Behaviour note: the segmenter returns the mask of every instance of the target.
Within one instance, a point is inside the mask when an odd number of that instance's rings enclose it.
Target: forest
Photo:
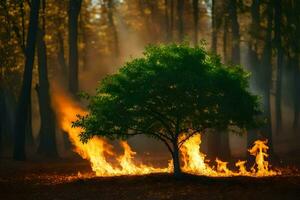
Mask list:
[[[200,199],[217,199],[221,197],[227,199],[250,199],[262,188],[261,194],[257,199],[297,199],[300,189],[299,169],[300,163],[300,1],[295,0],[63,0],[0,0],[0,197],[12,199],[76,199],[80,198],[95,199]],[[215,111],[215,106],[207,107],[215,102],[229,119],[225,122],[222,115],[204,115],[210,118],[198,118],[198,107],[191,103],[201,99],[207,103],[201,109]],[[205,82],[216,81],[219,85],[194,86],[199,99],[189,98],[187,92],[197,78]],[[211,67],[207,70],[216,71],[220,66],[229,69],[212,75],[190,66],[201,66],[205,63]],[[209,95],[216,89],[229,96],[204,99],[206,88]],[[151,128],[156,131],[174,132],[176,136],[164,134],[145,134]],[[179,179],[170,175],[171,169],[186,174]],[[175,82],[167,86],[179,93],[170,93],[164,89],[163,84],[168,84],[174,78]],[[131,111],[138,108],[141,113],[153,112],[145,118]],[[179,116],[186,116],[187,123],[179,127]],[[162,104],[153,104],[157,89],[160,102],[166,99]],[[227,130],[228,126],[241,125],[241,130]],[[154,111],[145,109],[148,101],[154,105]],[[166,124],[160,112],[167,114],[170,124]],[[108,94],[122,100],[104,100]],[[254,127],[254,116],[259,119],[260,124]],[[113,193],[114,187],[122,188],[122,192]],[[83,193],[73,194],[71,190],[81,189]],[[173,110],[167,110],[170,105],[176,108],[176,117]],[[159,120],[163,128],[151,122]],[[148,184],[149,188],[141,186],[138,182]],[[127,134],[114,136],[119,131]],[[165,63],[167,69],[158,68]],[[183,131],[186,139],[178,135]],[[204,60],[198,62],[194,55]],[[233,167],[239,168],[239,172],[234,172]],[[144,130],[134,131],[136,127]],[[142,132],[147,136],[136,134]],[[182,60],[175,56],[182,56]],[[202,163],[204,168],[198,167]]]

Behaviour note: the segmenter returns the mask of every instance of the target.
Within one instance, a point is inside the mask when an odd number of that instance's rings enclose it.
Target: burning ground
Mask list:
[[[0,167],[0,199],[100,199],[122,199],[126,200],[141,199],[145,200],[174,199],[257,199],[299,199],[300,191],[300,178],[295,170],[291,175],[285,175],[259,178],[247,177],[208,177],[187,175],[180,180],[176,180],[169,174],[156,174],[137,176],[97,177],[87,177],[92,174],[89,163],[81,160],[65,161],[51,161],[42,163],[33,161],[27,162],[2,161]],[[79,170],[82,175],[78,175]]]

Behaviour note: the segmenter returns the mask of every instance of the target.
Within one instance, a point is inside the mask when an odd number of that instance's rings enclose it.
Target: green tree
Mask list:
[[[158,139],[166,145],[172,156],[175,176],[180,175],[181,171],[180,167],[179,150],[182,144],[190,137],[199,132],[203,133],[210,129],[223,130],[233,126],[237,126],[243,129],[259,125],[256,115],[260,112],[259,108],[258,97],[248,92],[248,75],[239,67],[229,67],[222,65],[218,57],[210,55],[201,47],[197,46],[193,48],[186,44],[171,44],[169,45],[150,46],[145,49],[144,57],[135,59],[125,64],[117,74],[109,76],[102,81],[95,96],[90,97],[89,108],[90,113],[86,116],[79,116],[78,120],[72,124],[76,127],[82,127],[81,140],[85,142],[95,135],[105,136],[112,139],[119,138],[125,139],[133,135],[142,134]]]

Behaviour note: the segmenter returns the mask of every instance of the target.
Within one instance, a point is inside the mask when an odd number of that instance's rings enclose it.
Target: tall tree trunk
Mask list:
[[[38,26],[38,19],[40,0],[36,0],[32,2],[30,13],[30,18],[28,31],[27,38],[26,48],[25,55],[26,53],[25,60],[25,64],[21,89],[21,93],[20,95],[16,113],[15,137],[14,151],[13,155],[14,159],[19,160],[26,160],[25,146],[25,142],[26,124],[28,121],[28,110],[30,102],[31,91],[32,79],[32,73],[34,61],[35,49],[36,41],[36,37]]]
[[[184,11],[184,0],[178,0],[177,2],[177,6],[178,22],[178,38],[180,42],[182,42],[184,38],[184,27],[183,23],[184,15],[183,17]]]
[[[113,8],[114,10],[113,0],[108,0],[108,6],[107,4],[108,10],[108,18],[109,24],[112,30],[113,40],[113,49],[114,55],[117,59],[118,58],[120,54],[119,45],[119,39],[117,29],[114,20],[114,13]]]
[[[225,16],[224,15],[223,24],[224,22],[223,27],[223,57],[224,63],[227,63],[228,62],[227,43],[228,45],[228,18]],[[218,41],[214,42],[217,43],[217,42]]]
[[[296,133],[297,129],[298,131],[299,126],[300,108],[300,78],[299,61],[299,54],[296,53],[296,56],[292,59],[294,71],[294,112],[293,127]]]
[[[66,77],[67,77],[68,72],[67,74],[68,69],[67,71],[67,66],[65,58],[64,45],[64,40],[61,32],[59,30],[57,34],[58,42],[58,49],[57,56],[58,62],[60,66],[60,70],[63,76]]]
[[[69,19],[68,17],[69,23],[69,77],[68,75],[69,83],[69,89],[72,94],[75,95],[77,94],[79,85],[78,78],[78,17],[80,12],[82,0],[69,0],[69,13],[68,11]]]
[[[300,51],[300,20],[299,15],[297,15],[298,12],[300,8],[300,2],[296,0],[292,1],[291,0],[292,17],[291,22],[292,20],[292,24],[294,24],[296,28],[294,31],[293,37],[291,40],[292,43],[291,46],[293,53],[293,57],[292,59],[294,71],[294,116],[293,125],[294,130],[295,134],[298,130],[299,133],[299,129],[300,105],[300,71],[299,67],[300,67],[299,63]]]
[[[250,31],[251,39],[248,44],[248,55],[250,66],[250,68],[254,71],[252,79],[253,79],[254,84],[258,83],[259,79],[261,79],[260,73],[262,68],[267,67],[265,66],[261,66],[260,60],[258,59],[257,48],[258,39],[260,27],[259,23],[260,21],[260,15],[259,11],[260,7],[260,1],[258,0],[254,0],[252,1],[251,10],[251,19],[252,21],[250,27]],[[256,131],[258,130],[249,130],[247,134],[247,148],[252,147],[253,143],[257,138]],[[265,103],[266,101],[267,96],[263,96],[264,100]],[[266,106],[264,102],[264,107]]]
[[[262,85],[264,85],[264,89],[265,103],[265,115],[267,120],[265,125],[264,132],[267,136],[270,156],[274,155],[273,140],[272,128],[271,119],[272,121],[271,114],[271,106],[270,101],[271,101],[270,97],[272,82],[272,38],[273,16],[273,5],[272,0],[270,0],[268,4],[266,5],[268,6],[267,13],[267,28],[264,47],[263,53],[262,64],[263,68],[264,66],[264,70],[263,75],[264,73],[263,80],[266,82]]]
[[[165,8],[164,12],[165,10],[164,16],[165,14],[165,41],[170,41],[170,26],[169,11],[169,0],[165,0],[164,3]]]
[[[282,77],[283,57],[283,49],[281,39],[281,29],[282,9],[282,4],[281,0],[275,0],[274,3],[275,12],[274,15],[274,29],[275,33],[274,36],[274,40],[277,52],[277,63],[276,84],[276,93],[275,100],[276,120],[276,131],[277,135],[280,132],[282,120],[282,111],[281,107],[282,93]]]
[[[39,135],[40,133],[40,141],[38,149],[38,153],[45,156],[50,157],[57,157],[58,155],[56,145],[56,138],[55,116],[51,104],[49,89],[48,71],[47,66],[47,52],[46,45],[44,40],[45,30],[45,0],[43,0],[43,28],[38,30],[38,49],[37,47],[38,53],[38,67],[39,81],[39,85],[36,85],[36,90],[38,94],[41,120],[41,125]]]
[[[5,113],[4,108],[5,110],[4,103],[4,98],[1,85],[2,84],[1,75],[1,69],[0,72],[0,156],[2,155],[3,147],[2,141],[3,139],[3,134],[4,136],[3,131],[4,133],[3,123],[5,115]]]
[[[196,45],[198,42],[198,37],[199,21],[199,0],[193,0],[193,11],[194,27],[194,44]]]
[[[211,16],[211,20],[212,24],[211,23],[212,28],[211,47],[211,49],[213,53],[217,53],[217,37],[216,22],[216,18],[215,14],[216,16],[215,0],[212,0]],[[226,33],[225,33],[225,29],[224,30],[224,35],[228,33]],[[224,28],[225,28],[225,24],[224,23]],[[227,32],[227,29],[226,31]]]
[[[170,0],[170,39],[173,40],[174,25],[174,0]]]
[[[232,50],[231,48],[232,62],[234,64],[240,64],[240,34],[238,21],[237,10],[237,0],[229,0],[228,10],[229,12],[229,17],[231,21],[232,40]]]

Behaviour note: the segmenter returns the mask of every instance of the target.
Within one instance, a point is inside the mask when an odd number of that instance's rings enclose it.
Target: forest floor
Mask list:
[[[92,173],[88,163],[83,161],[67,161],[65,160],[44,162],[38,161],[19,162],[1,159],[0,162],[0,199],[31,199],[29,200],[40,199],[44,200],[51,199],[90,199],[113,200],[133,200],[137,199],[146,200],[159,200],[164,199],[177,200],[181,199],[185,200],[216,199],[250,199],[254,200],[263,199],[300,199],[300,175],[297,173],[282,176],[261,178],[238,177],[222,178],[217,178],[203,177],[188,175],[179,180],[174,178],[169,174],[156,174],[140,176],[102,177],[83,178],[77,174],[79,170],[82,174]]]

